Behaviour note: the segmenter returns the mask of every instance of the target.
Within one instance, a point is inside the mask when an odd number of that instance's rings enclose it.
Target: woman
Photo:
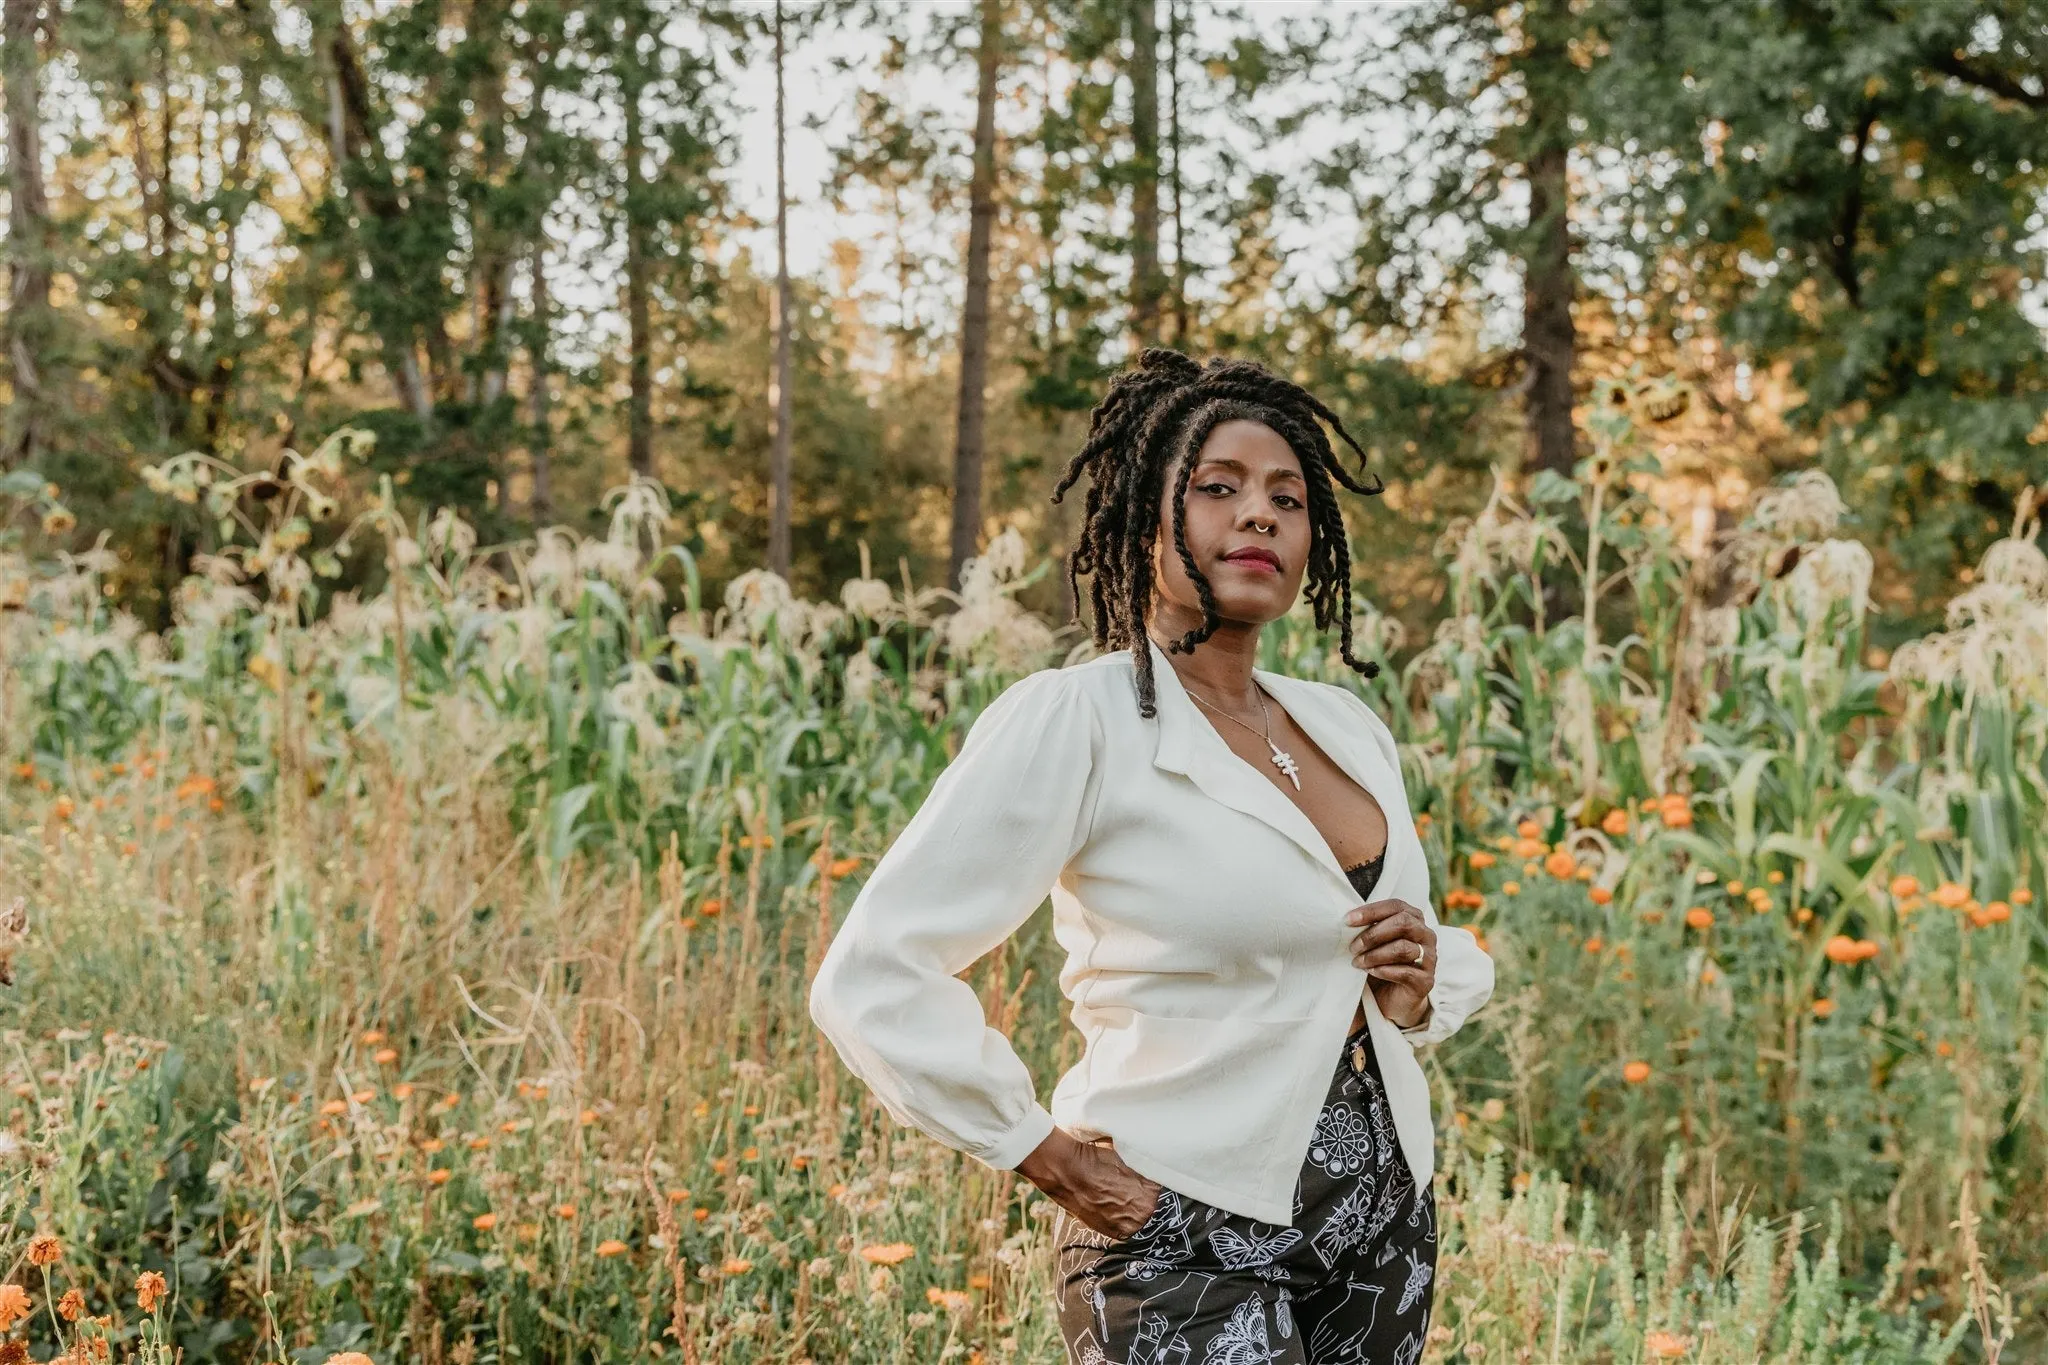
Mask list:
[[[1430,1093],[1412,1049],[1448,1036],[1491,995],[1493,967],[1468,930],[1438,924],[1390,730],[1350,691],[1253,667],[1261,628],[1289,611],[1306,577],[1317,626],[1339,625],[1342,658],[1368,678],[1376,668],[1351,656],[1348,549],[1332,483],[1374,494],[1340,467],[1320,421],[1362,453],[1327,408],[1258,365],[1152,350],[1113,382],[1053,500],[1089,471],[1087,517],[1068,580],[1090,571],[1097,658],[1021,678],[991,703],[862,889],[819,967],[809,1008],[840,1054],[895,1118],[1000,1170],[1017,1170],[1054,1201],[1058,1319],[1072,1362],[1414,1363],[1427,1332],[1436,1257]],[[957,974],[1017,929],[1049,893],[1065,961],[1058,979],[1086,1049],[1041,1106],[1028,1071]]]

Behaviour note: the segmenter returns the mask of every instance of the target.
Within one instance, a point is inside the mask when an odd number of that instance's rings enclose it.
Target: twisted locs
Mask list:
[[[1366,678],[1377,676],[1378,664],[1353,656],[1349,546],[1332,481],[1358,494],[1379,495],[1384,485],[1366,466],[1368,457],[1334,413],[1305,390],[1252,361],[1212,358],[1204,365],[1177,351],[1157,347],[1144,350],[1136,365],[1116,374],[1104,399],[1091,411],[1088,439],[1070,461],[1049,498],[1057,504],[1085,471],[1091,476],[1081,534],[1069,558],[1067,577],[1073,610],[1080,610],[1079,575],[1088,573],[1093,636],[1097,649],[1131,648],[1137,672],[1141,716],[1156,715],[1156,690],[1145,622],[1153,591],[1152,553],[1158,530],[1157,508],[1168,469],[1176,470],[1171,502],[1173,545],[1202,603],[1203,623],[1165,646],[1172,652],[1190,652],[1221,625],[1210,583],[1198,568],[1185,540],[1185,494],[1193,467],[1191,456],[1225,420],[1253,420],[1280,434],[1301,462],[1312,534],[1304,582],[1318,628],[1338,627],[1341,659]],[[1353,475],[1339,461],[1324,424],[1350,448],[1369,483]]]

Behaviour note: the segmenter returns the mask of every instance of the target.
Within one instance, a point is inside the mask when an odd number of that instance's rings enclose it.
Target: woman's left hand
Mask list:
[[[1348,924],[1363,926],[1352,941],[1353,963],[1368,972],[1380,1011],[1400,1028],[1413,1028],[1425,1021],[1431,1012],[1429,993],[1434,984],[1437,959],[1436,935],[1418,908],[1398,899],[1386,899],[1362,905],[1348,913]],[[1418,961],[1417,945],[1422,950]]]

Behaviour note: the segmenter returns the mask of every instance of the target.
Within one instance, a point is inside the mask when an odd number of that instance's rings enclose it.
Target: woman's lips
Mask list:
[[[1281,570],[1277,560],[1260,551],[1237,551],[1225,557],[1225,562],[1260,573],[1278,574]]]

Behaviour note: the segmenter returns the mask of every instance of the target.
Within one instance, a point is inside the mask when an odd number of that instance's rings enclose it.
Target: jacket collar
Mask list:
[[[1165,652],[1148,638],[1155,680],[1158,739],[1153,763],[1160,769],[1185,775],[1209,797],[1267,824],[1287,836],[1355,898],[1355,892],[1327,841],[1299,807],[1266,776],[1232,750],[1181,684]],[[1392,770],[1367,733],[1321,695],[1317,683],[1254,667],[1253,677],[1322,751],[1378,801],[1388,823],[1386,860],[1378,885],[1390,889],[1407,852],[1406,803],[1399,773]]]

